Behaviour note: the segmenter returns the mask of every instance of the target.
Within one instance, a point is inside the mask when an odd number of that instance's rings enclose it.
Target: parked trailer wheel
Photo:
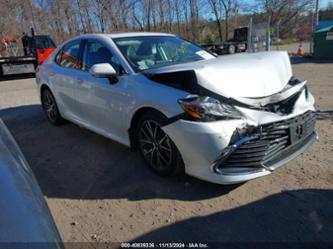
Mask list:
[[[235,46],[234,45],[230,45],[228,49],[228,53],[230,54],[234,54],[236,51]]]

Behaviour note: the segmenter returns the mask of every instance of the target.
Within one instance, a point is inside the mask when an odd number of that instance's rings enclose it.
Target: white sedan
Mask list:
[[[166,176],[182,172],[207,181],[223,184],[238,183],[266,175],[300,154],[316,140],[314,98],[308,90],[306,82],[293,76],[287,52],[267,52],[217,57],[199,46],[174,35],[159,33],[120,33],[118,34],[93,34],[76,37],[62,44],[37,70],[36,79],[41,97],[42,104],[49,121],[56,126],[67,120],[140,151],[143,158],[149,167],[159,175]]]

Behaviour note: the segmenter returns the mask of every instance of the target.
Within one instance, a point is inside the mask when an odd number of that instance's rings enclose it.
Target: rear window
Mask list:
[[[78,40],[65,45],[62,50],[58,53],[55,60],[60,65],[67,68],[73,68],[78,69],[80,66],[79,56],[80,48],[80,40]]]
[[[53,41],[47,36],[41,36],[39,37],[35,37],[36,44],[36,48],[39,49],[54,48],[56,47]]]

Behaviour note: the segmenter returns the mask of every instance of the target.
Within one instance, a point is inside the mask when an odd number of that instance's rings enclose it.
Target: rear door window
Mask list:
[[[56,57],[56,62],[60,65],[64,67],[69,68],[79,69],[80,67],[80,44],[80,40],[76,40],[78,41],[71,42],[68,44],[66,44]]]

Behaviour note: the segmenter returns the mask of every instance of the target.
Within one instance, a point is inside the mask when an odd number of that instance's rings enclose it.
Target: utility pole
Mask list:
[[[32,1],[30,1],[30,6],[31,16],[32,20],[31,18],[32,24],[32,26],[35,31],[36,29],[35,20],[34,15],[34,11],[33,7],[34,9]]]
[[[319,8],[320,0],[316,0],[315,15],[316,15],[315,24],[315,30],[317,29],[319,22]]]
[[[312,12],[311,16],[312,15],[311,21],[312,31],[312,36],[310,40],[310,54],[314,53],[313,52],[313,34],[317,28],[319,24],[319,8],[320,0],[314,0],[316,1],[315,8],[315,13],[313,14]],[[314,18],[314,14],[315,16],[315,21]]]

